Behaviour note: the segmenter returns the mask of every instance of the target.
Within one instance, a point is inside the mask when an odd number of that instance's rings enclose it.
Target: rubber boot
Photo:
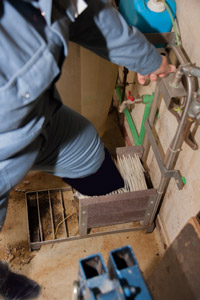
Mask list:
[[[124,181],[120,174],[107,149],[105,149],[105,158],[101,166],[97,172],[93,174],[86,177],[78,178],[63,178],[64,181],[79,192],[84,195],[91,196],[97,196],[104,195],[116,190],[124,187]]]

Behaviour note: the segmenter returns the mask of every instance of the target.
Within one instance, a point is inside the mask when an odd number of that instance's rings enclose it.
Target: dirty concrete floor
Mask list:
[[[158,246],[154,234],[147,234],[143,231],[135,231],[95,237],[91,237],[84,239],[47,245],[42,246],[40,250],[30,252],[28,242],[27,217],[25,198],[25,191],[58,188],[62,188],[67,186],[60,178],[39,172],[30,172],[11,192],[6,222],[0,237],[0,259],[8,262],[11,269],[18,273],[23,274],[36,281],[42,286],[42,292],[39,298],[41,300],[51,299],[52,300],[68,300],[72,299],[72,291],[73,281],[78,279],[78,260],[92,254],[101,252],[106,264],[108,259],[109,251],[127,245],[131,245],[139,263],[140,268],[145,278],[147,278],[152,269],[160,259]],[[113,113],[108,117],[107,130],[102,138],[111,153],[116,146],[123,146],[123,141],[116,123],[116,115]]]

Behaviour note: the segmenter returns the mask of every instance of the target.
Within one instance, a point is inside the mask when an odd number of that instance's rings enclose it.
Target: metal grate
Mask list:
[[[63,189],[56,189],[35,191],[27,192],[26,195],[27,210],[28,216],[28,221],[29,241],[30,245],[37,243],[41,243],[42,244],[47,241],[53,241],[58,240],[65,239],[74,234],[73,233],[68,222],[71,216],[77,225],[75,227],[73,223],[73,228],[78,228],[77,211],[76,201],[73,196],[73,192],[71,188],[65,188]]]

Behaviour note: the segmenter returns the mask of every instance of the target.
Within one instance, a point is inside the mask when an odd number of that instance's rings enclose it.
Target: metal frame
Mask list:
[[[38,246],[43,244],[43,243],[47,241],[45,238],[45,236],[42,224],[42,210],[40,206],[42,205],[39,200],[39,195],[46,193],[46,197],[45,200],[47,200],[49,205],[48,206],[48,210],[50,218],[49,219],[49,224],[52,231],[52,241],[56,241],[60,240],[56,238],[55,228],[56,224],[54,215],[53,214],[51,195],[52,192],[57,192],[59,195],[60,201],[60,205],[62,217],[62,221],[66,238],[69,236],[67,226],[65,219],[64,211],[63,194],[64,191],[71,191],[71,188],[65,188],[61,189],[52,189],[44,190],[30,191],[25,193],[26,202],[27,214],[28,236],[30,250],[34,249],[38,249]],[[38,228],[39,234],[37,234],[38,237],[37,242],[32,241],[32,239],[31,234],[32,236],[31,220],[30,222],[31,217],[30,212],[31,214],[31,208],[32,208],[30,204],[32,200],[28,199],[31,195],[34,199],[36,203],[36,212],[37,210],[36,223],[38,219]]]
[[[158,80],[157,84],[161,94],[162,95],[164,100],[167,107],[168,108],[169,108],[172,98],[187,96],[187,93],[181,81],[178,86],[174,87],[172,82],[174,77],[174,74],[172,73],[167,76],[168,77],[161,79],[163,80]]]
[[[193,76],[191,71],[181,75],[185,75],[186,82],[186,86],[187,94],[184,109],[178,121],[178,125],[174,136],[165,156],[163,161],[160,153],[153,133],[155,121],[155,118],[158,107],[159,101],[163,95],[167,108],[171,107],[170,106],[170,102],[175,94],[170,92],[174,88],[176,97],[180,97],[184,96],[184,89],[180,81],[180,70],[179,68],[176,74],[171,76],[167,79],[160,79],[160,83],[157,85],[155,93],[154,100],[150,114],[149,120],[146,120],[145,126],[146,128],[146,135],[144,145],[145,149],[143,159],[144,164],[146,163],[149,149],[150,144],[151,145],[156,159],[161,172],[161,176],[159,184],[157,190],[157,196],[151,216],[150,223],[154,222],[156,215],[161,204],[167,188],[171,177],[174,177],[179,189],[182,189],[184,185],[183,184],[179,171],[173,169],[178,158],[184,139],[186,130],[188,132],[188,122],[191,122],[189,116],[189,110],[193,100],[194,91],[196,93],[197,79]],[[190,65],[190,63],[181,49],[181,48],[172,43],[167,46],[174,52],[178,60],[181,65],[186,66]],[[176,85],[169,83],[174,83],[174,80],[170,81],[170,77],[176,78]],[[199,75],[199,72],[196,74]]]

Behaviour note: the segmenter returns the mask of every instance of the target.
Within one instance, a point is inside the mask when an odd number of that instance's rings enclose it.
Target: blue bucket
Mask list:
[[[172,27],[172,22],[169,14],[166,8],[163,12],[153,12],[148,8],[147,4],[149,0],[120,0],[119,7],[120,12],[126,20],[129,25],[137,27],[142,33],[147,33],[170,32]],[[167,3],[171,11],[173,18],[175,18],[176,12],[176,4],[174,0],[166,0],[166,4]]]

